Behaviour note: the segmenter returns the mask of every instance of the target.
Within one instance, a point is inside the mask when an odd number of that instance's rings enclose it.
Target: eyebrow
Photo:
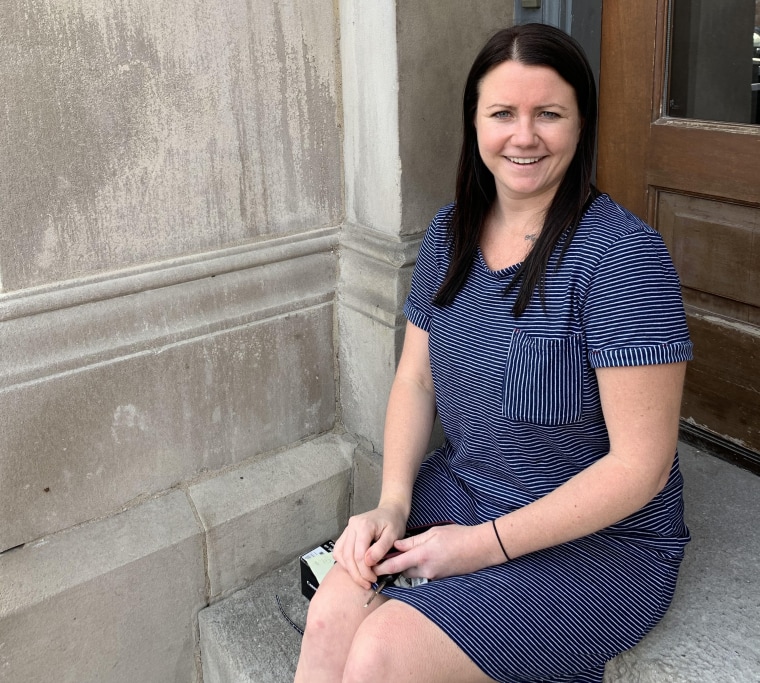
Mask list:
[[[545,104],[541,104],[533,108],[536,110],[554,108],[558,108],[565,111],[569,111],[569,108],[564,106],[557,103],[549,103]],[[510,105],[498,103],[486,106],[486,110],[498,108],[514,108],[514,105]]]

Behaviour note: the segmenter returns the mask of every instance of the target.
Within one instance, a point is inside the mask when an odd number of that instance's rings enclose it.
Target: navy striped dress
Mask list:
[[[410,526],[449,520],[469,526],[500,517],[547,494],[608,453],[609,445],[594,368],[666,363],[689,360],[692,354],[677,275],[659,234],[603,194],[588,209],[558,269],[559,244],[548,265],[545,311],[537,296],[519,320],[510,313],[517,293],[502,294],[517,266],[492,272],[478,253],[469,278],[451,306],[440,308],[430,303],[447,270],[449,254],[447,231],[452,205],[438,212],[423,240],[404,311],[410,322],[429,333],[429,349],[438,410],[446,437],[445,444],[423,463],[414,491]],[[412,589],[389,587],[383,593],[412,605],[444,630],[488,676],[503,683],[551,682],[602,682],[605,661],[636,644],[662,617],[671,600],[688,533],[683,521],[682,480],[676,459],[665,488],[639,512],[595,534],[469,574],[437,580]]]

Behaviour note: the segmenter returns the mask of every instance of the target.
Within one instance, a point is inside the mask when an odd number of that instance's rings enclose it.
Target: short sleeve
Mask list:
[[[434,309],[433,299],[445,275],[446,265],[442,263],[442,255],[446,254],[447,234],[447,228],[451,215],[452,205],[440,210],[429,226],[420,247],[412,278],[411,288],[404,307],[404,314],[411,323],[425,331],[429,331]]]
[[[690,361],[693,355],[682,300],[680,282],[667,250],[658,232],[643,224],[621,235],[604,253],[594,269],[583,307],[583,323],[591,367],[635,366]]]

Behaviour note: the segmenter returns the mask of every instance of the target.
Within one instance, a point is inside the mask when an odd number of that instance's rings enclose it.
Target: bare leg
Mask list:
[[[354,638],[347,659],[342,683],[442,683],[493,683],[445,633],[414,608],[400,601],[388,600],[360,625]]]
[[[357,585],[343,568],[336,564],[327,574],[311,601],[295,679],[295,683],[338,683],[342,680],[347,657],[356,632],[362,622],[388,600],[379,594],[368,607],[363,607],[371,593]]]
[[[415,609],[403,603],[378,595],[369,607],[364,607],[370,592],[358,586],[340,566],[335,565],[324,579],[311,602],[296,675],[294,683],[406,683],[493,683],[446,634]]]

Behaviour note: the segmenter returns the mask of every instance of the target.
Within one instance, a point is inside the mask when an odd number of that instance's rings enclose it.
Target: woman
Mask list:
[[[592,73],[578,45],[561,31],[540,24],[503,29],[487,43],[472,65],[464,93],[464,131],[454,204],[439,211],[423,240],[405,310],[408,320],[405,343],[387,408],[382,492],[378,508],[353,518],[334,548],[337,562],[312,600],[296,681],[390,682],[602,681],[605,661],[638,642],[661,618],[671,600],[688,533],[683,521],[682,486],[676,455],[679,410],[685,365],[691,354],[678,281],[660,235],[593,188],[590,181],[596,130],[596,95]],[[415,588],[387,587],[365,608],[378,577],[399,573],[432,580]],[[445,430],[446,444],[422,463],[436,409]],[[405,528],[453,521],[406,539]]]

